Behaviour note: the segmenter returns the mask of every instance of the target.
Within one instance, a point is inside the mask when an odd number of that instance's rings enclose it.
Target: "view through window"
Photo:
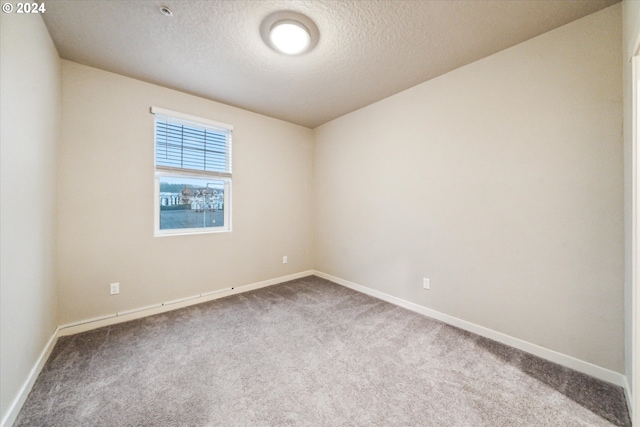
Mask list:
[[[184,234],[221,231],[230,231],[231,189],[231,126],[152,107],[152,112],[155,116],[156,224],[156,235]]]

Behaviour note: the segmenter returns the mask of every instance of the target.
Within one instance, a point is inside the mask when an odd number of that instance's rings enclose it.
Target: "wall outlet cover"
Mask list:
[[[113,295],[119,294],[119,283],[111,283],[110,286],[110,294]]]

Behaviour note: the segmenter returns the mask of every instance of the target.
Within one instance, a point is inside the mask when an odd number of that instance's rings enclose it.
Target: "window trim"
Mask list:
[[[231,170],[232,160],[232,141],[228,148],[230,152],[227,157],[228,167],[229,172],[211,171],[160,166],[156,165],[156,151],[157,147],[156,134],[156,122],[163,119],[174,123],[188,126],[199,125],[216,128],[233,132],[233,126],[228,124],[190,115],[152,106],[149,111],[154,115],[153,155],[154,167],[154,236],[159,237],[204,234],[232,232],[232,174]],[[165,229],[160,229],[160,177],[205,179],[209,178],[222,181],[224,186],[224,209],[223,213],[224,223],[222,227],[183,228]]]

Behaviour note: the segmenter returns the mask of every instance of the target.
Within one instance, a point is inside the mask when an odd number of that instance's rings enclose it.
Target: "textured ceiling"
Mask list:
[[[72,1],[48,0],[45,22],[62,58],[196,95],[312,128],[371,103],[514,45],[616,3],[619,0],[501,0],[349,1],[327,0],[299,1],[161,1],[149,0],[127,1]],[[276,10],[292,10],[305,14],[317,24],[321,38],[313,51],[297,57],[281,55],[268,48],[261,39],[259,31],[262,19]],[[167,6],[175,13],[171,18],[160,14],[160,6]]]

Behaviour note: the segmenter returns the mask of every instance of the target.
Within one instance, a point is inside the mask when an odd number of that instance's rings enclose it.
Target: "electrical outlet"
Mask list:
[[[425,290],[429,290],[430,288],[430,279],[428,278],[423,278],[423,287]]]
[[[119,294],[119,283],[111,283],[110,286],[110,294],[113,295]]]
[[[282,263],[285,264],[288,262],[288,258],[287,256],[283,256]]]

